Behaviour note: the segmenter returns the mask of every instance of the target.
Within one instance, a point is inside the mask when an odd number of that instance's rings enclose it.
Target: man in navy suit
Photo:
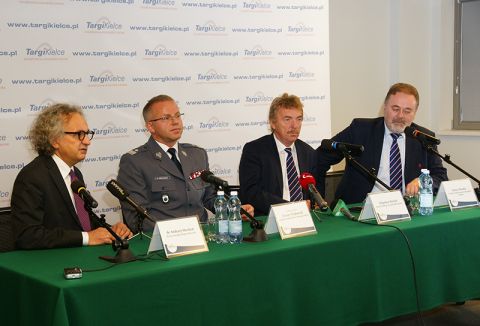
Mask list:
[[[434,136],[432,131],[413,123],[419,104],[419,94],[415,87],[409,84],[398,83],[391,86],[385,98],[383,107],[384,117],[369,119],[354,119],[348,127],[333,137],[334,141],[360,145],[364,145],[364,152],[355,158],[368,169],[373,169],[379,179],[392,187],[390,171],[390,151],[394,138],[398,145],[401,162],[401,178],[397,187],[406,195],[414,195],[418,193],[419,189],[418,177],[423,169],[429,169],[433,180],[434,193],[436,193],[441,182],[448,179],[446,170],[443,166],[441,159],[425,150],[420,142],[409,137],[405,137],[404,129],[409,126],[428,134]],[[338,186],[336,193],[336,199],[341,199],[347,203],[360,203],[365,199],[368,193],[385,190],[380,184],[376,183],[368,176],[347,162],[344,175]],[[324,192],[324,177],[330,166],[339,163],[343,158],[342,154],[325,149],[321,146],[317,149],[318,159],[318,165],[320,178],[319,183],[320,191]]]
[[[240,196],[241,200],[252,204],[258,214],[264,215],[268,213],[271,205],[299,199],[307,199],[303,191],[297,199],[291,198],[297,194],[290,192],[290,186],[288,177],[287,162],[288,155],[292,155],[293,160],[291,168],[296,179],[291,181],[298,181],[298,176],[305,171],[316,177],[316,152],[311,146],[298,139],[303,121],[303,105],[297,96],[285,93],[272,101],[269,113],[269,122],[272,133],[245,144],[242,153],[239,166]]]
[[[16,242],[16,247],[22,249],[30,249],[95,245],[111,243],[114,238],[105,228],[99,226],[95,220],[90,220],[86,210],[80,208],[83,204],[80,198],[76,198],[71,189],[71,178],[77,178],[83,182],[83,177],[79,169],[73,166],[85,158],[90,141],[95,133],[90,131],[80,108],[66,104],[55,104],[42,111],[35,120],[30,132],[30,139],[33,146],[39,155],[19,172],[14,183],[11,202],[12,210],[12,221]],[[124,238],[133,235],[124,223],[117,223],[112,228],[120,237]]]

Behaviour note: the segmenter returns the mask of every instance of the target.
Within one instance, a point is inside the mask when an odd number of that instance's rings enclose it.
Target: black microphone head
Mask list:
[[[203,170],[205,171],[202,171],[200,175],[201,179],[205,182],[210,182],[210,177],[214,175],[211,171],[207,170]]]
[[[124,187],[119,184],[116,180],[113,179],[108,182],[106,187],[112,195],[113,195],[117,198],[122,201],[126,199],[129,194],[128,193],[124,188]]]
[[[320,147],[325,150],[332,150],[334,149],[333,144],[334,142],[330,139],[324,139],[321,141],[321,145]]]
[[[407,136],[415,138],[419,140],[423,143],[433,144],[438,145],[441,143],[440,139],[436,138],[432,135],[429,134],[425,132],[423,132],[410,126],[407,126],[404,131]]]
[[[98,202],[94,199],[86,189],[86,187],[84,183],[77,179],[76,179],[71,182],[71,187],[72,191],[81,197],[83,201],[91,207],[91,208],[95,208],[98,206]]]
[[[343,152],[347,152],[351,154],[351,155],[358,156],[362,154],[364,150],[364,146],[363,145],[351,144],[337,142],[333,142],[332,145],[333,148],[337,148]]]
[[[323,139],[321,143],[321,147],[323,150],[332,151],[339,151],[345,154],[347,152],[352,155],[357,156],[361,155],[364,150],[364,146],[362,145],[352,144],[340,142],[335,141],[331,139]]]
[[[71,182],[71,188],[74,193],[79,194],[82,189],[86,190],[85,184],[79,180],[77,179],[76,179]]]

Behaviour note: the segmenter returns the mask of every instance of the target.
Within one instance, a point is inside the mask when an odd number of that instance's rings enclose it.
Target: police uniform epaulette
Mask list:
[[[137,148],[133,149],[126,153],[132,155],[138,154],[137,153],[139,149],[140,148]]]
[[[200,149],[202,148],[198,146],[193,144],[187,143],[182,143],[180,144],[184,147],[191,148],[196,148]]]

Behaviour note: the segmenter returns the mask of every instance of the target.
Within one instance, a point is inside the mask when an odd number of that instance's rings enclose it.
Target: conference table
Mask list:
[[[322,216],[321,222],[314,218],[317,234],[284,240],[273,234],[267,242],[224,245],[209,243],[209,252],[167,259],[159,252],[144,260],[121,264],[105,269],[111,264],[97,257],[114,254],[110,246],[105,246],[11,252],[0,254],[1,304],[1,325],[282,325],[351,325],[382,320],[417,311],[416,291],[418,291],[420,310],[427,310],[445,303],[463,301],[480,296],[480,208],[473,208],[451,212],[444,208],[436,209],[433,216],[414,216],[411,221],[394,223],[408,238],[414,260],[417,286],[415,286],[411,257],[405,240],[399,231],[393,228],[354,222],[342,216]],[[63,268],[77,266],[85,270],[104,269],[83,273],[82,279],[66,280],[63,276]],[[130,240],[130,248],[137,255],[146,253],[149,243],[148,238]],[[250,228],[246,223],[243,232],[248,233]]]

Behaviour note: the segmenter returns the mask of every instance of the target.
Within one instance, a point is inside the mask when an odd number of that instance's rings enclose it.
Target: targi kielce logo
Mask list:
[[[208,35],[221,36],[225,36],[227,35],[225,26],[215,25],[217,24],[213,21],[207,21],[205,24],[201,25],[195,25],[195,31],[197,32],[196,35]]]
[[[109,70],[105,70],[98,75],[90,75],[89,78],[89,82],[88,87],[110,87],[127,86],[126,81],[126,77],[121,75],[118,75],[113,73]]]
[[[143,59],[148,60],[178,60],[179,58],[178,51],[173,49],[168,49],[165,45],[161,44],[159,44],[152,49],[145,49],[144,51],[144,55]]]
[[[55,48],[50,44],[45,42],[34,48],[26,48],[26,55],[24,60],[69,60],[65,55],[66,51],[63,49]]]
[[[198,83],[228,83],[228,76],[224,74],[218,72],[214,69],[210,69],[205,73],[198,73],[197,76]]]
[[[265,95],[262,91],[258,91],[251,95],[252,96],[246,95],[245,100],[247,106],[258,105],[265,105],[270,104],[274,97]]]
[[[30,112],[37,112],[41,111],[57,102],[50,98],[47,98],[44,100],[39,104],[29,104]]]
[[[122,24],[112,21],[107,17],[101,17],[95,22],[86,21],[86,28],[85,32],[88,33],[107,33],[122,34],[124,33]]]

